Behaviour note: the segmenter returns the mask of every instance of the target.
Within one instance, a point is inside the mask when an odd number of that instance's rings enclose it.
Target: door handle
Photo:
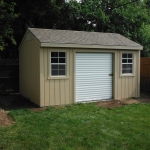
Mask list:
[[[109,76],[113,76],[113,74],[109,74]]]

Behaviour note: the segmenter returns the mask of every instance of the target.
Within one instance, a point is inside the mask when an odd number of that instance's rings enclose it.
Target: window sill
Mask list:
[[[135,77],[135,74],[120,74],[120,77]]]
[[[57,76],[59,77],[55,76],[49,76],[48,79],[59,79],[57,80],[69,79],[69,77],[67,76]]]

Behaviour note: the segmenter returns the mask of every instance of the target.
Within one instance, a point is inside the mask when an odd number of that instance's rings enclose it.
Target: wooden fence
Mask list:
[[[17,59],[0,59],[0,93],[5,92],[19,92],[19,60]]]
[[[140,73],[140,87],[141,91],[143,91],[150,92],[150,58],[142,57],[141,58]]]

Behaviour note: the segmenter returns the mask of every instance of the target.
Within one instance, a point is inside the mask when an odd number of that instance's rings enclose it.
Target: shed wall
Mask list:
[[[119,100],[132,97],[139,97],[140,95],[140,51],[125,51],[130,53],[130,52],[134,53],[134,76],[122,76],[120,75],[121,67],[120,53],[123,51],[119,50],[121,51],[116,51],[114,61],[114,92],[114,99],[119,99]]]
[[[57,105],[70,104],[74,102],[73,95],[73,54],[71,50],[69,49],[50,48],[41,48],[40,53],[40,93],[41,93],[40,97],[41,101],[40,106],[46,106]],[[66,51],[67,53],[67,71],[68,77],[66,78],[59,78],[50,79],[48,78],[49,64],[49,55],[50,51]]]
[[[41,48],[40,53],[40,102],[41,100],[40,106],[61,105],[66,104],[70,104],[75,102],[75,72],[75,56],[76,52],[95,52],[112,53],[113,55],[113,99],[119,99],[119,100],[131,97],[139,97],[140,95],[140,73],[139,75],[140,69],[140,52],[138,51],[133,51],[129,50],[123,52],[130,52],[134,53],[134,76],[122,76],[120,75],[121,69],[121,54],[122,50],[104,50],[96,49],[98,50],[92,49],[73,49],[65,48],[67,49],[55,48]],[[67,61],[68,69],[68,78],[52,78],[48,78],[49,61],[49,57],[48,56],[50,51],[56,51],[54,50],[59,51],[63,50],[67,51],[68,57]]]
[[[40,67],[39,58],[39,51],[40,45],[39,43],[34,37],[27,32],[20,48],[19,51],[19,63],[20,85],[20,94],[21,94],[25,97],[30,99],[32,101],[38,105],[40,105],[40,84],[39,65]],[[26,37],[26,35],[28,36],[30,35],[30,39],[27,40]]]

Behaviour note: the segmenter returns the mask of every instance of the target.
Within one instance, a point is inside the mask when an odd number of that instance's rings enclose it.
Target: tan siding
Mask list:
[[[138,63],[137,61],[138,67],[137,65],[138,69],[138,75],[137,73],[138,77],[138,97],[140,97],[140,59],[141,61],[140,56],[140,51],[136,53],[138,53]]]
[[[132,85],[136,85],[132,87],[134,87],[134,97],[136,97],[137,93],[137,80],[136,82],[137,77],[136,75],[133,80],[134,80],[134,84]],[[137,75],[137,67],[135,67],[135,74]],[[137,57],[135,54],[134,62],[135,60],[136,62]],[[137,65],[137,64],[136,63],[136,65]]]
[[[59,80],[55,80],[54,84],[55,82],[54,88],[55,92],[54,93],[54,97],[56,105],[60,105],[60,97],[59,97],[60,95],[60,91]]]
[[[42,56],[40,57],[41,61],[41,82],[40,82],[42,86],[41,87],[41,91],[42,99],[41,97],[42,104],[41,106],[59,105],[68,104],[72,103],[73,98],[72,97],[72,88],[70,90],[70,85],[72,86],[72,74],[70,71],[70,60],[69,56],[71,56],[69,48],[68,50],[64,49],[57,49],[51,48],[52,49],[44,48],[43,47],[41,54]],[[48,73],[50,65],[49,64],[49,59],[50,59],[49,55],[51,50],[54,51],[63,51],[65,50],[67,53],[67,70],[68,78],[49,78],[49,73]]]
[[[40,50],[40,106],[45,106],[44,103],[45,99],[44,94],[44,89],[45,91],[44,87],[45,89],[44,84],[45,86],[44,79],[44,67],[43,69],[44,65],[44,51],[42,47]]]
[[[133,77],[132,82],[132,96],[135,97],[136,90],[135,81],[135,77]]]
[[[113,57],[113,61],[112,66],[113,64],[112,68],[113,66],[113,73],[112,71],[113,75],[113,86],[112,84],[113,92],[113,99],[115,99],[116,92],[117,91],[113,89],[117,89],[117,84],[115,84],[116,80],[116,68],[117,68],[115,64],[116,64],[116,60],[115,57],[116,57],[114,52]]]
[[[128,98],[129,96],[129,79],[131,78],[126,77],[125,79],[125,83],[126,87],[124,88],[126,88],[125,93],[125,99],[127,94]]]
[[[128,82],[128,86],[129,88],[128,89],[129,97],[133,97],[132,94],[133,96],[132,92],[132,88],[133,84],[132,83],[133,77],[132,77],[130,78],[129,78]]]
[[[49,89],[50,95],[50,105],[56,105],[55,99],[54,94],[55,96],[55,91],[54,93],[55,89],[54,91],[55,83],[54,84],[55,80],[51,80],[49,81],[50,83]]]
[[[64,80],[60,80],[60,104],[63,104],[61,105],[66,104],[65,99],[65,90],[64,92],[65,87]]]
[[[47,78],[48,71],[47,73],[48,69],[47,70],[48,66],[48,62],[47,64],[48,59],[47,61],[48,55],[47,51],[43,51],[44,53],[43,60],[44,58],[44,67],[43,65],[44,73],[44,78],[45,76],[44,81],[45,81],[44,84],[44,96],[45,94],[44,104],[45,106],[49,106],[49,95],[50,97],[49,92],[49,84],[50,84]]]
[[[69,59],[70,69],[69,67],[70,75],[70,86],[69,84],[70,91],[70,95],[69,99],[71,103],[74,103],[74,86],[76,86],[72,83],[74,83],[74,69],[73,71],[74,65],[74,61],[73,57],[74,59],[73,55],[74,57],[73,53],[74,55],[73,50],[70,50],[69,53]]]
[[[26,40],[26,38],[25,37],[19,50],[19,62],[20,82],[20,92],[23,96],[28,98],[35,103],[39,105],[40,105],[40,97],[39,92],[40,94],[39,75],[39,44],[37,40],[31,35],[31,36],[30,40]]]
[[[137,60],[137,53],[135,54],[134,63],[136,63],[136,67],[134,68],[135,70],[135,77],[133,79],[133,84],[134,92],[134,96],[132,97],[137,97],[137,63],[138,65]]]
[[[120,61],[120,53],[118,50],[117,55],[117,59],[116,57],[117,61],[117,65],[118,63],[117,70],[117,80],[116,78],[118,86],[117,93],[118,97],[115,99],[121,99],[122,97],[122,93],[121,82],[122,84],[121,80],[122,82],[120,75],[120,64],[121,66]]]
[[[66,91],[66,104],[68,104],[72,103],[69,97],[70,90],[73,90],[71,89],[70,89],[69,84],[69,80],[65,80],[66,88],[65,93]]]
[[[137,65],[139,60],[138,59],[139,55],[137,54],[140,52],[136,51],[137,52],[133,51],[126,51],[129,52],[133,52],[134,54],[134,72],[135,70],[134,76],[120,76],[121,72],[121,58],[120,60],[121,55],[121,51],[119,52],[118,50],[117,54],[117,58],[116,59],[118,71],[118,76],[116,78],[117,81],[116,82],[117,86],[116,87],[118,86],[118,88],[114,90],[117,90],[117,96],[114,97],[117,99],[123,99],[133,97],[138,97],[139,95],[139,80],[138,82],[139,74],[138,76],[139,72],[139,66]]]

